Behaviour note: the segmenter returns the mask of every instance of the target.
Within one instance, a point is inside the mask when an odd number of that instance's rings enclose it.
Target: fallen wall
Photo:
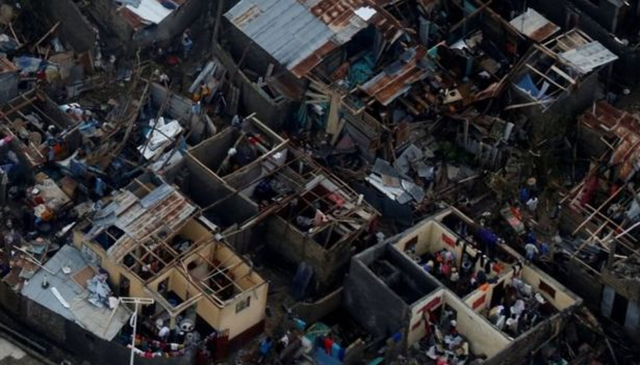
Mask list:
[[[307,323],[315,323],[335,311],[339,309],[343,301],[344,288],[342,287],[314,302],[299,302],[292,310],[296,315]]]

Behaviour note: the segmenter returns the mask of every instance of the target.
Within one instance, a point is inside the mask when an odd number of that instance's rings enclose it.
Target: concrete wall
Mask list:
[[[166,175],[169,182],[178,184],[180,190],[199,206],[206,207],[216,202],[220,201],[220,203],[210,210],[218,219],[223,228],[243,223],[258,213],[257,206],[243,197],[238,195],[221,180],[214,175],[204,166],[191,157],[187,157],[184,161],[171,168]],[[178,177],[181,173],[186,175],[182,178]],[[208,216],[207,211],[203,215]]]
[[[245,115],[256,113],[257,118],[271,128],[277,131],[284,125],[288,117],[292,115],[297,108],[296,103],[285,99],[280,100],[276,100],[262,90],[241,71],[231,54],[216,44],[213,50],[214,53],[228,71],[229,75],[234,77],[233,84],[240,89],[240,101],[243,108],[240,109],[240,113]],[[256,60],[256,57],[245,56],[245,59]]]
[[[344,290],[342,286],[340,288],[320,299],[314,302],[298,302],[292,309],[296,316],[302,319],[307,323],[315,323],[335,311],[339,309],[343,301],[344,295]]]
[[[602,269],[601,279],[603,284],[610,287],[615,290],[618,294],[632,301],[640,302],[640,285],[636,278],[627,279],[611,273],[607,268]]]
[[[587,15],[597,22],[609,32],[615,32],[617,23],[617,18],[619,7],[616,5],[608,1],[600,1],[596,4],[589,0],[572,0],[576,7],[582,10]]]
[[[438,283],[429,277],[411,260],[388,244],[384,243],[373,247],[359,254],[352,259],[348,278],[345,283],[345,297],[348,310],[360,324],[376,337],[387,337],[400,330],[407,335],[411,334],[412,329],[419,321],[425,308],[425,304],[438,297],[439,288]],[[409,305],[367,267],[383,255],[385,259],[395,266],[412,284],[415,290],[418,290],[421,298]],[[415,341],[421,334],[417,333],[410,336],[411,341]]]
[[[616,323],[623,326],[626,333],[630,336],[634,338],[636,343],[640,342],[640,338],[638,337],[640,334],[640,307],[637,302],[633,300],[629,300],[625,309],[624,318],[623,317],[624,323],[620,323],[619,313],[615,313],[616,317],[619,317],[616,320],[612,319]],[[600,312],[604,317],[608,318],[612,317],[617,295],[616,289],[605,285],[602,295],[602,299]]]
[[[289,262],[298,263],[305,262],[314,268],[315,277],[320,284],[329,284],[335,279],[339,277],[345,272],[351,256],[351,244],[345,243],[331,250],[326,250],[321,246],[312,238],[300,231],[294,226],[289,224],[285,219],[277,215],[269,216],[265,221],[265,230],[266,234],[265,239],[269,248],[276,252]]]
[[[413,305],[411,311],[411,317],[407,331],[407,346],[410,346],[419,341],[427,335],[427,327],[428,325],[425,321],[425,312],[429,312],[434,311],[441,307],[444,302],[444,293],[445,289],[439,289]]]
[[[600,280],[600,275],[593,271],[585,268],[581,264],[576,261],[578,259],[571,259],[566,266],[566,280],[565,285],[570,285],[571,289],[582,298],[589,307],[594,308],[599,308],[602,290],[602,284]]]
[[[0,286],[0,307],[17,321],[23,324],[45,338],[51,343],[73,354],[86,360],[93,365],[108,365],[129,363],[130,351],[126,347],[114,342],[106,341],[96,337],[91,333],[86,331],[76,324],[67,320],[46,308],[16,293],[3,282]],[[195,357],[193,353],[188,353],[184,356],[179,358],[163,358],[147,359],[137,356],[134,363],[144,365],[175,365],[194,364]]]
[[[598,89],[598,73],[592,73],[580,82],[575,89],[571,90],[571,94],[564,93],[546,110],[539,106],[518,109],[518,112],[524,114],[529,120],[531,124],[531,132],[530,137],[535,141],[541,141],[545,139],[552,138],[565,133],[567,127],[574,121],[576,116],[580,114],[593,103],[596,97]],[[519,101],[514,101],[513,104],[530,102],[533,100],[524,94],[517,87],[511,86],[512,94]]]
[[[93,0],[87,9],[103,29],[110,35],[121,40],[120,46],[127,50],[132,50],[139,46],[149,46],[153,41],[164,42],[170,40],[178,36],[187,28],[195,24],[195,20],[202,15],[204,0],[188,0],[184,4],[174,11],[159,24],[145,27],[135,30],[117,10],[116,4],[111,0]]]
[[[600,131],[595,128],[592,128],[578,122],[578,145],[582,153],[586,154],[586,158],[598,158],[604,154],[604,153],[609,151],[609,148],[600,138],[606,135],[604,131]]]
[[[557,336],[572,316],[569,315],[557,314],[555,316],[533,328],[513,341],[509,347],[500,352],[483,364],[489,365],[522,364],[524,359],[530,359],[533,351],[537,350],[540,345]]]
[[[243,254],[256,245],[257,241],[252,237],[261,235],[262,225],[258,224],[248,229],[238,232],[236,228],[258,214],[258,209],[256,204],[235,192],[203,165],[191,157],[187,157],[181,162],[172,167],[164,174],[168,182],[177,184],[182,192],[201,207],[207,207],[220,200],[223,200],[209,211],[204,211],[204,216],[214,224],[218,224],[223,231],[228,229],[234,233],[226,236],[227,241],[239,254]],[[216,217],[216,222],[209,218]]]
[[[166,108],[165,113],[172,118],[183,121],[186,121],[189,117],[191,112],[191,108],[194,103],[191,99],[188,98],[175,93],[172,93]],[[166,97],[167,89],[163,86],[155,82],[151,84],[150,93],[152,105],[156,108],[160,108]]]
[[[128,22],[118,13],[116,4],[110,0],[94,0],[87,9],[94,19],[108,35],[119,39],[124,42],[122,45],[125,49],[127,45],[125,42],[131,40],[134,31]]]
[[[478,355],[485,355],[488,357],[492,357],[509,346],[510,340],[496,329],[483,317],[477,314],[469,307],[451,292],[447,290],[444,295],[445,303],[457,312],[457,330],[469,340],[471,350]]]
[[[501,285],[505,285],[505,282],[509,283],[514,275],[512,270],[500,278],[497,282],[493,284],[489,284],[486,290],[482,290],[478,289],[471,293],[467,295],[464,299],[465,303],[475,311],[480,312],[486,309],[490,306],[494,289],[496,287]]]
[[[345,283],[345,299],[347,308],[354,319],[370,333],[376,337],[387,337],[397,332],[407,328],[410,318],[410,307],[371,272],[363,262],[353,258],[351,262],[349,276]]]
[[[525,265],[522,270],[521,276],[524,281],[532,286],[535,290],[542,294],[547,301],[560,311],[566,310],[573,306],[581,304],[581,299],[577,298],[559,283],[555,280],[540,270]],[[551,287],[555,290],[555,295],[551,295],[547,292],[539,288],[543,283]]]
[[[215,136],[200,143],[189,151],[194,157],[214,173],[215,174],[227,155],[228,150],[233,147],[238,138],[241,136],[240,132],[234,128],[226,128]]]
[[[457,236],[442,225],[435,222],[426,222],[400,240],[393,246],[403,253],[411,243],[415,241],[415,252],[419,257],[429,252],[434,253],[445,249],[452,252],[455,256],[457,265],[461,264],[463,245],[455,243],[458,241]]]

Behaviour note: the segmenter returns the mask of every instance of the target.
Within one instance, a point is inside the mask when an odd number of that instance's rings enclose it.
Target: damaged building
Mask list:
[[[457,234],[461,226],[474,224],[468,218],[450,209],[424,221],[408,231],[354,257],[345,289],[350,311],[367,329],[374,332],[401,333],[405,346],[424,346],[432,362],[442,357],[458,361],[473,361],[480,358],[485,363],[507,364],[515,363],[547,341],[557,335],[570,315],[580,307],[582,300],[539,269],[525,262],[524,258],[504,244],[497,247],[496,252],[480,251],[470,236]],[[435,344],[429,348],[433,342],[423,339],[435,335]]]
[[[637,127],[640,122],[637,116],[618,109],[601,100],[585,111],[579,119],[579,138],[587,155],[591,157],[586,176],[570,190],[563,200],[564,207],[562,218],[563,226],[574,238],[561,241],[561,250],[567,263],[567,278],[583,283],[579,287],[584,298],[604,315],[635,335],[638,329],[637,314],[638,308],[637,283],[634,278],[637,265],[637,236],[636,230],[637,189],[636,185]],[[590,277],[589,281],[578,280],[579,277]]]
[[[0,132],[0,305],[15,329],[33,339],[34,349],[57,363],[234,364],[519,364],[527,361],[544,364],[631,363],[637,356],[640,257],[637,251],[640,202],[636,172],[640,141],[633,85],[638,1],[362,0],[53,0],[0,2]]]
[[[344,271],[351,255],[367,234],[378,213],[347,185],[325,169],[253,117],[244,120],[239,128],[231,127],[204,141],[188,151],[184,162],[168,172],[184,190],[188,189],[202,208],[202,214],[242,253],[256,249],[256,244],[264,245],[278,257],[298,267],[310,267],[310,274],[318,285],[326,286],[339,278]],[[202,190],[201,183],[213,189],[206,197],[191,189]],[[246,207],[234,215],[229,214],[228,210],[240,203]],[[256,242],[256,237],[262,237],[263,242]]]

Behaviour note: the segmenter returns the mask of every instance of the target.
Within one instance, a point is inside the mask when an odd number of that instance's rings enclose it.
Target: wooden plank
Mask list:
[[[569,91],[567,89],[559,84],[552,80],[544,74],[530,65],[529,64],[525,64],[526,68],[527,67],[545,79],[554,85],[561,89],[565,91]]]
[[[329,134],[334,136],[338,134],[339,130],[339,111],[341,103],[341,98],[340,93],[334,92],[331,97],[329,112],[327,121],[326,132]]]
[[[576,81],[560,69],[554,65],[552,66],[551,67],[551,71],[552,70],[575,86],[576,82]]]

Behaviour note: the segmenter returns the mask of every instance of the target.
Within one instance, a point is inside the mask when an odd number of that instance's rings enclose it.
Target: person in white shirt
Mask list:
[[[165,324],[159,331],[158,335],[161,340],[165,342],[167,341],[170,333],[170,329]]]

